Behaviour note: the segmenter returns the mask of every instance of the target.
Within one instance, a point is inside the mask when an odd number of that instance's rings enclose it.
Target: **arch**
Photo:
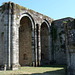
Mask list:
[[[51,23],[50,25],[49,23],[45,18],[42,22],[42,23],[46,23],[46,24],[48,28],[50,33],[50,27]],[[41,23],[41,25],[42,25],[42,24]],[[40,26],[40,28],[41,28],[41,27]]]
[[[33,40],[34,36],[34,24],[33,20],[31,16],[27,14],[22,14],[20,17],[19,22],[20,26],[19,27],[19,62],[21,66],[25,66],[28,65],[26,66],[32,65],[32,64],[34,60],[33,56],[34,58],[34,38]]]
[[[40,28],[42,29],[40,29],[41,33],[40,31],[41,41],[41,59],[42,65],[49,64],[50,58],[50,26],[48,22],[49,21],[44,20],[43,21]]]
[[[32,24],[32,28],[34,31],[34,26],[35,24],[33,19],[31,15],[27,13],[22,13],[20,17],[19,18],[19,23],[20,25],[20,21],[22,17],[26,16],[31,20]],[[19,25],[19,27],[20,27],[20,26]]]

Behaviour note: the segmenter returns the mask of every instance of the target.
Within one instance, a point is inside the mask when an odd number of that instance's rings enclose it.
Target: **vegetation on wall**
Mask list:
[[[28,8],[18,5],[17,3],[16,6],[19,10],[19,12],[22,10],[26,10]]]
[[[51,18],[51,22],[53,22],[54,19]]]
[[[2,8],[1,10],[2,14],[5,10],[5,6],[6,2],[5,1],[1,7]],[[12,9],[12,5],[10,3],[10,9]]]
[[[2,8],[1,10],[2,14],[5,10],[5,3],[2,3],[4,4],[0,7]]]
[[[12,9],[12,5],[10,3],[10,9]]]
[[[63,23],[67,23],[67,21],[63,21]]]

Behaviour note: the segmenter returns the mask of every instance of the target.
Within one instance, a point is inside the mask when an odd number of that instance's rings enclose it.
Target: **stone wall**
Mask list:
[[[7,69],[8,69],[12,68],[13,70],[18,68],[19,64],[22,66],[31,65],[35,66],[39,65],[39,66],[43,64],[40,62],[44,61],[48,61],[48,63],[46,62],[46,64],[51,63],[49,62],[54,62],[56,64],[67,64],[67,70],[72,70],[73,75],[75,72],[75,39],[75,21],[72,17],[71,19],[70,17],[57,20],[56,20],[52,22],[52,19],[49,17],[39,13],[27,8],[21,6],[17,4],[10,2],[6,2],[8,3],[4,3],[1,7],[0,5],[0,65],[7,65]],[[67,72],[70,74],[71,74],[71,72]]]
[[[54,33],[52,34],[53,35],[53,51],[54,51],[54,60],[55,60],[56,64],[67,64],[67,55],[66,55],[66,33],[65,33],[66,31],[64,26],[65,26],[64,24],[67,21],[70,20],[70,22],[67,22],[68,25],[72,25],[73,23],[71,21],[73,21],[74,19],[71,18],[63,18],[63,19],[56,20],[52,24],[53,25],[53,28],[52,28],[53,29],[52,32]],[[54,34],[54,35],[53,34]]]
[[[3,4],[0,8],[0,16],[1,14],[0,21],[0,26],[1,30],[0,31],[1,35],[0,42],[1,40],[0,47],[1,47],[0,52],[1,53],[0,56],[0,64],[3,64],[7,66],[6,68],[8,69],[12,68],[14,70],[18,68],[20,62],[22,64],[20,65],[32,65],[32,63],[37,66],[37,64],[40,65],[41,61],[41,35],[40,37],[41,31],[41,27],[42,23],[46,22],[44,23],[46,23],[49,30],[49,34],[50,32],[50,27],[52,20],[50,17],[44,15],[39,13],[27,8],[21,6],[12,2],[7,2]],[[24,17],[28,17],[29,18],[29,22],[28,23],[27,19],[25,19],[23,23],[22,23],[21,23],[21,19]],[[21,28],[21,25],[22,24],[25,23],[23,24],[26,26],[22,27],[22,28],[23,33],[21,33],[19,29]],[[49,53],[51,52],[48,52],[47,53],[50,60],[51,56],[50,58],[51,55]],[[51,41],[50,36],[48,41]],[[47,49],[48,49],[50,45],[51,46],[49,43],[49,45]],[[51,47],[50,48],[49,50],[50,51],[51,51]],[[37,28],[37,24],[38,26],[38,31]],[[22,59],[26,59],[27,60],[22,60]],[[23,29],[24,29],[26,30],[23,31]],[[27,58],[25,57],[26,55],[27,57]],[[4,36],[4,40],[3,38]],[[4,48],[4,52],[3,50]],[[28,61],[27,59],[28,57]],[[3,61],[4,59],[4,63]],[[25,50],[27,51],[24,51]],[[21,52],[22,51],[24,52]],[[24,57],[26,58],[23,58]],[[19,60],[20,58],[20,61]]]
[[[8,21],[6,13],[7,12],[4,7],[5,7],[5,5],[1,5],[3,6],[0,6],[0,66],[3,66],[5,63],[5,49],[6,39],[5,38],[7,37],[5,33],[6,31],[7,33],[6,28],[6,24],[4,24]]]
[[[44,22],[46,23],[49,30],[49,33],[50,33],[50,25],[51,25],[52,19],[47,16],[45,16],[46,15],[41,14],[30,9],[20,6],[18,4],[15,4],[15,11],[16,13],[15,14],[16,14],[16,23],[17,25],[20,26],[20,24],[19,23],[21,19],[23,16],[28,16],[31,21],[32,24],[32,52],[33,52],[33,61],[35,61],[35,63],[36,65],[41,63],[41,58],[43,57],[41,55],[42,53],[41,53],[41,26]],[[49,50],[47,53],[48,57],[50,61],[51,55],[50,55],[51,53],[49,52],[51,50],[51,46],[50,49],[49,49],[50,44],[49,44],[49,46],[46,48],[46,50]],[[37,30],[37,25],[38,25],[38,30]],[[49,37],[49,41],[50,41],[50,37],[48,36]],[[19,12],[19,13],[18,13]],[[48,40],[47,41],[48,41]],[[43,41],[44,42],[44,41]],[[50,43],[50,42],[49,42]]]
[[[3,65],[4,63],[4,13],[0,12],[0,65]]]
[[[75,75],[75,20],[73,19],[69,19],[69,21],[68,19],[64,25],[65,29],[66,33],[65,31],[66,35],[66,44],[67,58],[67,63],[68,67],[67,65],[68,75]]]

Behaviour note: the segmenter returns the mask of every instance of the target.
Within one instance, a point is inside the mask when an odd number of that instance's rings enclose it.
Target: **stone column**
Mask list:
[[[40,30],[41,28],[39,24],[38,29],[38,45],[39,57],[39,67],[41,64],[41,38],[40,33],[41,31]]]
[[[12,21],[12,37],[11,35],[12,39],[12,68],[13,70],[18,69],[19,61],[19,57],[18,59],[19,54],[18,43],[19,45],[18,41],[19,39],[18,35],[19,37],[18,32],[18,27],[16,23],[16,13],[15,15],[16,11],[15,4],[13,2],[13,8]]]
[[[17,25],[16,32],[16,49],[17,47],[16,52],[16,59],[17,57],[16,63],[17,63],[19,67],[20,63],[19,65],[19,25]]]
[[[35,54],[36,66],[38,66],[38,62],[37,55],[37,26],[35,24]]]
[[[34,44],[35,46],[34,38],[35,40],[34,35],[34,29],[33,27],[32,34],[32,47],[33,59],[33,66],[35,66],[35,52],[34,49],[35,51],[34,47],[35,49]]]
[[[48,38],[49,36],[49,61],[52,61],[52,39],[51,34],[50,25],[48,23],[49,34]]]
[[[11,3],[9,1],[8,5],[9,3],[8,15],[8,69],[12,68],[11,67],[11,57],[10,59],[11,55],[11,7],[10,9]]]

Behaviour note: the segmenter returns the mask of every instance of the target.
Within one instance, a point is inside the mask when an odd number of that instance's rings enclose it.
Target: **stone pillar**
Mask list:
[[[41,40],[40,33],[41,31],[40,30],[41,28],[39,24],[38,29],[38,45],[39,57],[39,67],[41,64]]]
[[[19,65],[19,25],[17,25],[16,32],[16,49],[17,47],[16,52],[17,50],[16,55],[16,59],[17,57],[16,63],[17,63],[19,67],[20,63]]]
[[[33,68],[35,65],[35,52],[34,49],[35,51],[34,47],[35,43],[34,42],[35,37],[34,39],[34,29],[33,27],[32,34],[32,47],[33,59]]]
[[[51,24],[46,23],[48,24],[49,33],[49,37],[48,35],[49,39],[49,62],[53,61],[52,60],[52,39],[50,27]]]
[[[8,15],[8,66],[7,66],[9,70],[11,67],[11,7],[10,9],[11,3],[9,1],[8,5],[9,3]]]
[[[35,54],[36,66],[38,66],[38,60],[37,57],[38,59],[37,54],[37,26],[35,24]]]
[[[12,21],[12,37],[11,35],[12,39],[12,68],[13,70],[18,69],[19,61],[19,56],[18,58],[19,55],[18,43],[19,45],[18,41],[19,39],[18,35],[19,37],[18,32],[18,27],[16,23],[16,16],[15,12],[16,14],[15,5],[13,2],[13,8]]]

